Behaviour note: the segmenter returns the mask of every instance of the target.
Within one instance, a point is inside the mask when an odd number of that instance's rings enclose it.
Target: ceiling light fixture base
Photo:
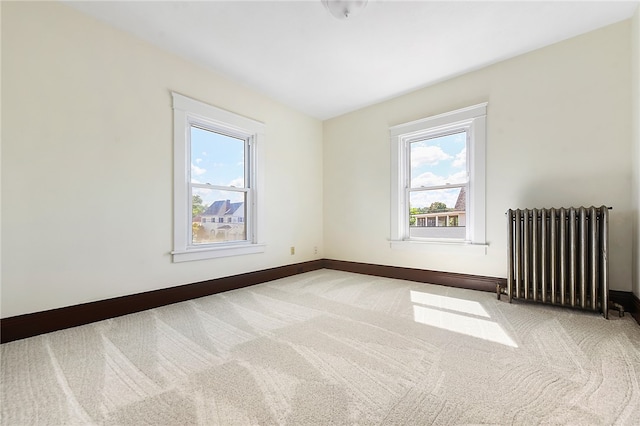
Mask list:
[[[363,9],[364,9],[368,2],[368,0],[321,0],[323,4],[332,15],[336,18],[342,20],[348,19],[357,14]]]

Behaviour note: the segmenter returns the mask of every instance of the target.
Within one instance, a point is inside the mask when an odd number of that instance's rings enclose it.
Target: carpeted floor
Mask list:
[[[1,421],[3,425],[117,424],[122,425],[227,425],[280,424],[297,425],[358,424],[362,425],[503,424],[640,425],[640,326],[628,315],[607,320],[596,314],[538,305],[497,301],[494,294],[325,270],[319,270],[286,279],[1,345]]]

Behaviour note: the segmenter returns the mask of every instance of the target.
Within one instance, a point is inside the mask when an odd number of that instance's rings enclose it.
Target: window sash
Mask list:
[[[443,189],[448,186],[453,187],[453,185],[468,184],[470,172],[470,160],[469,156],[470,152],[470,139],[468,129],[469,125],[463,125],[458,127],[454,126],[449,126],[444,129],[430,129],[420,132],[416,135],[403,139],[406,151],[405,156],[407,163],[405,166],[407,175],[407,186],[416,189],[424,188]],[[463,133],[465,136],[465,142],[466,154],[465,163],[466,179],[454,183],[450,183],[443,185],[412,186],[414,178],[412,174],[413,169],[411,161],[412,153],[412,144],[427,141]]]
[[[469,236],[470,225],[469,221],[470,217],[468,205],[469,205],[469,183],[463,184],[456,184],[425,188],[407,188],[405,192],[405,199],[407,202],[406,216],[404,218],[404,224],[406,231],[406,240],[423,241],[470,241],[470,234]],[[431,191],[442,189],[455,189],[457,188],[465,188],[465,213],[464,220],[465,234],[463,238],[447,237],[425,237],[411,236],[411,206],[409,201],[412,193],[415,193]],[[448,212],[440,212],[444,215]],[[457,227],[461,226],[458,221]]]
[[[193,188],[197,188],[242,193],[244,193],[243,199],[245,204],[244,208],[247,217],[243,221],[245,239],[230,241],[226,241],[203,243],[194,243],[193,226],[188,226],[187,249],[195,248],[200,249],[208,247],[222,247],[228,245],[243,243],[245,244],[254,241],[253,230],[253,221],[250,216],[250,206],[252,206],[253,200],[251,164],[252,156],[251,149],[251,136],[244,133],[224,128],[198,117],[190,116],[188,120],[189,128],[187,142],[187,157],[191,162],[192,154],[191,128],[197,128],[202,130],[244,141],[243,153],[244,161],[244,187],[239,187],[224,185],[217,185],[206,183],[193,183],[191,173],[191,167],[188,168],[188,174],[187,181],[189,182],[188,195],[188,211],[192,211],[193,195]],[[228,217],[227,221],[222,221],[218,223],[231,223]]]
[[[402,139],[404,146],[405,156],[404,179],[405,185],[404,198],[406,207],[404,210],[403,227],[405,231],[403,239],[410,240],[423,240],[470,241],[469,227],[469,221],[470,217],[468,205],[469,195],[469,189],[470,163],[469,159],[470,147],[469,128],[471,123],[466,122],[449,125],[445,128],[431,129],[427,129]],[[423,238],[411,236],[410,228],[411,208],[410,204],[411,194],[424,191],[431,191],[443,189],[454,189],[463,187],[466,189],[465,202],[465,234],[464,238]],[[416,187],[412,187],[412,144],[418,142],[426,141],[462,133],[465,133],[465,143],[466,155],[465,168],[467,179],[461,182],[439,185],[431,185]]]
[[[195,248],[218,247],[231,244],[245,243],[251,243],[254,239],[253,228],[253,220],[249,220],[250,213],[250,208],[253,204],[253,192],[247,188],[239,188],[201,184],[190,184],[189,193],[189,211],[192,211],[193,199],[193,188],[216,189],[230,192],[234,192],[243,194],[245,216],[236,223],[243,223],[245,238],[232,241],[228,241],[204,243],[194,243],[193,228],[189,227],[188,244],[188,248]],[[213,221],[209,223],[231,223],[230,216],[226,222],[221,216],[217,221]]]

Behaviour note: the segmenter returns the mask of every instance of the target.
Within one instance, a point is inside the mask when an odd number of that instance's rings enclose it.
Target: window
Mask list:
[[[391,214],[392,222],[391,235],[392,247],[414,246],[418,243],[457,243],[468,246],[475,245],[484,251],[485,239],[485,176],[486,103],[395,126],[390,129],[392,152],[392,209]]]
[[[264,124],[177,94],[172,92],[174,115],[174,242],[173,261],[178,262],[263,252],[264,246],[259,237],[262,219],[260,210],[262,193],[259,175],[261,157],[260,153],[264,139]],[[233,217],[242,218],[242,221],[232,221]]]

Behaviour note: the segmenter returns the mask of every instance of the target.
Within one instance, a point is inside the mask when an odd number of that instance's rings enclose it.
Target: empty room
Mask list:
[[[213,1],[1,1],[0,425],[112,424],[117,425],[322,425],[533,424],[638,425],[640,420],[640,3],[636,1],[407,1],[385,0]]]

